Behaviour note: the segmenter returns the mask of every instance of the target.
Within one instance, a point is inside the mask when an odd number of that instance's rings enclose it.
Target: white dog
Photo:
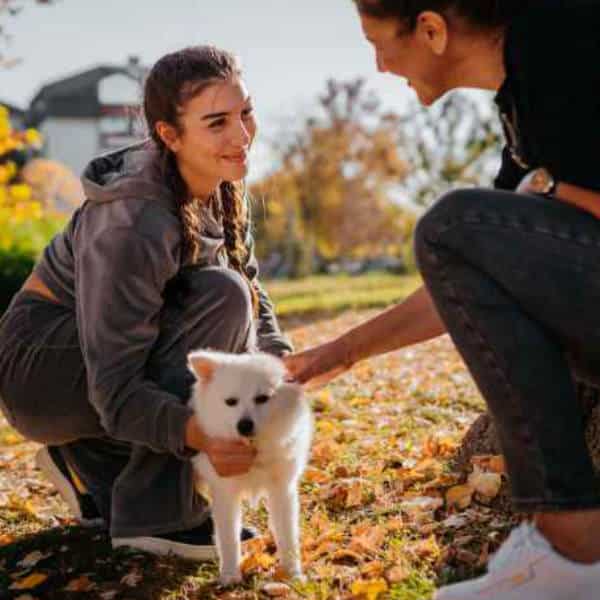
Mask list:
[[[299,385],[285,382],[285,367],[279,359],[263,353],[238,355],[209,351],[198,351],[189,355],[190,367],[198,378],[190,401],[203,431],[210,436],[225,438],[245,437],[251,439],[257,450],[257,455],[249,472],[240,476],[222,477],[217,474],[207,456],[201,453],[193,459],[193,463],[212,501],[212,513],[215,527],[216,543],[220,561],[220,582],[227,585],[240,581],[241,533],[241,500],[246,498],[254,502],[264,496],[267,502],[270,527],[275,539],[281,565],[290,578],[302,576],[299,537],[299,502],[297,485],[308,460],[313,425],[311,411]]]

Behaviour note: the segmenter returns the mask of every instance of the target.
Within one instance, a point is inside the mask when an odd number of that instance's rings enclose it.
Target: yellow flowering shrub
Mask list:
[[[30,129],[19,131],[13,128],[10,121],[8,109],[0,104],[0,250],[9,250],[18,245],[21,246],[23,236],[28,234],[23,232],[23,226],[28,229],[27,225],[44,218],[44,211],[40,202],[35,198],[29,185],[19,180],[19,167],[17,162],[19,155],[26,155],[42,146],[42,137],[36,130]]]

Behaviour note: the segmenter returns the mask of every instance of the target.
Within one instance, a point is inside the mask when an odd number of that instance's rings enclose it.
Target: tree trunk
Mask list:
[[[465,435],[454,460],[455,468],[460,471],[470,472],[471,460],[473,456],[488,454],[501,454],[501,449],[498,442],[493,422],[488,413],[477,418]],[[577,385],[578,396],[583,410],[585,425],[585,432],[587,444],[597,473],[600,473],[600,388],[596,388],[579,381]]]

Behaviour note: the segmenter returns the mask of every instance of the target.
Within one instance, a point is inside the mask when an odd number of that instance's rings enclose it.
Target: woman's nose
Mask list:
[[[247,126],[242,122],[240,122],[235,134],[234,142],[238,145],[242,147],[248,146],[251,141],[252,137],[250,132]]]

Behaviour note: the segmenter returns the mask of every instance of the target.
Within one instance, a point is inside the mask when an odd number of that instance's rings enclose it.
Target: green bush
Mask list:
[[[13,296],[20,288],[34,266],[37,259],[50,239],[65,226],[65,217],[50,217],[46,216],[39,219],[24,221],[11,231],[11,243],[6,247],[0,247],[0,315],[6,310]]]
[[[8,306],[13,296],[19,289],[31,271],[35,263],[35,258],[30,252],[15,250],[10,251],[0,250],[0,315],[4,312]]]

